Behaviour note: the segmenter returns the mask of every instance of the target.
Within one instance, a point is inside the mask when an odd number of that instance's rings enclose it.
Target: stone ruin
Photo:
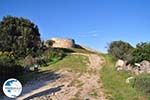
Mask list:
[[[53,42],[51,46],[51,47],[62,48],[71,48],[75,47],[75,41],[73,39],[61,38],[53,38],[49,40]],[[48,44],[44,44],[48,47],[50,46]]]

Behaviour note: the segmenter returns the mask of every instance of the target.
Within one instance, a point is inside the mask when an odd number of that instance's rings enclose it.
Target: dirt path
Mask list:
[[[104,95],[102,91],[102,83],[101,83],[99,70],[101,69],[101,65],[104,63],[104,59],[101,57],[95,54],[87,54],[79,53],[75,53],[73,54],[86,56],[89,58],[89,62],[87,65],[87,72],[82,74],[83,73],[76,73],[65,70],[60,70],[54,74],[57,74],[55,75],[42,76],[40,79],[41,80],[35,80],[27,84],[23,87],[23,91],[22,95],[16,100],[106,100]]]

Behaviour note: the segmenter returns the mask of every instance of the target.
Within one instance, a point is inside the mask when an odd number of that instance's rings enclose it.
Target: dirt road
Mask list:
[[[16,99],[19,100],[106,100],[102,89],[102,82],[101,82],[99,70],[101,69],[101,65],[104,63],[104,59],[101,57],[95,54],[89,54],[77,53],[73,53],[76,55],[81,55],[86,56],[89,58],[89,62],[87,65],[87,72],[85,73],[76,73],[68,71],[63,69],[56,72],[55,71],[55,75],[43,75],[39,80],[35,80],[30,82],[23,87],[23,92],[21,96]]]

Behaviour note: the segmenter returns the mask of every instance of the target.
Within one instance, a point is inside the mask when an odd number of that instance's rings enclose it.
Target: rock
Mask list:
[[[133,64],[138,67],[139,65],[139,67],[142,66],[138,63]]]
[[[115,67],[117,68],[117,71],[122,70],[127,71],[131,71],[132,70],[132,66],[129,64],[127,64],[127,61],[124,61],[119,59],[116,63]]]
[[[142,73],[150,73],[150,62],[145,60],[139,63],[135,63],[134,66],[134,67],[129,64],[127,66],[127,61],[124,61],[119,59],[116,63],[115,67],[117,68],[117,71],[122,70],[126,71],[130,71],[135,74],[138,75]]]
[[[117,67],[117,71],[123,70],[122,67]]]
[[[132,79],[134,79],[134,77],[129,77],[126,79],[126,83],[129,84]]]
[[[150,62],[145,60],[140,63],[135,63],[135,66],[132,70],[133,73],[137,75],[143,73],[150,73]]]
[[[140,74],[139,69],[138,67],[133,67],[135,68],[132,68],[131,72],[136,75],[139,75]]]
[[[150,73],[150,62],[145,60],[141,62],[140,65],[141,65],[140,68],[140,72],[143,73]]]
[[[120,67],[124,66],[124,61],[120,59],[116,62],[116,67]]]
[[[129,64],[125,67],[126,69],[124,70],[128,71],[131,71],[133,67]]]
[[[116,67],[118,71],[121,70],[123,70],[125,65],[126,65],[126,62],[120,59],[116,62],[115,68]]]

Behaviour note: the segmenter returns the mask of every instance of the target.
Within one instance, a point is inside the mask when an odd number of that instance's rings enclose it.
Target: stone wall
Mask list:
[[[53,42],[52,47],[65,48],[70,48],[75,47],[75,41],[73,39],[59,38],[53,38],[51,39]]]

